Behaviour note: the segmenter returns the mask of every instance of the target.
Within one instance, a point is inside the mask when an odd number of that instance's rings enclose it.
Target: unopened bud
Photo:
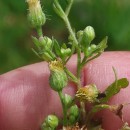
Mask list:
[[[45,24],[46,20],[46,17],[42,10],[41,5],[39,0],[27,0],[27,2],[29,6],[29,12],[28,17],[32,27],[36,28],[41,26]]]
[[[76,118],[79,114],[79,109],[77,105],[75,105],[71,107],[70,110],[70,115],[74,115]]]
[[[57,127],[59,122],[58,118],[54,115],[50,115],[47,117],[46,118],[44,122],[41,127],[42,129],[43,130],[51,130]]]
[[[66,57],[70,55],[71,53],[71,49],[70,48],[66,48],[68,49],[61,48],[61,51],[62,57]]]
[[[66,94],[65,95],[65,101],[64,101],[66,106],[69,107],[72,103],[72,97],[70,95]]]
[[[95,37],[95,32],[93,27],[89,26],[88,26],[84,29],[84,32],[87,36],[90,43]]]
[[[61,61],[57,60],[53,61],[51,61],[49,65],[49,66],[51,73],[49,80],[50,80],[50,85],[52,89],[56,91],[60,91],[67,85],[68,81],[67,75],[66,74],[63,68],[64,68],[63,65],[63,63]]]
[[[49,37],[45,36],[44,37],[40,37],[39,40],[41,44],[43,47],[43,48],[47,49],[51,49],[52,43],[52,41]]]
[[[97,101],[98,94],[99,92],[95,85],[89,85],[84,87],[83,87],[79,89],[76,93],[76,98],[80,100],[81,101],[85,102],[86,101],[93,103],[93,102]]]
[[[92,50],[96,49],[98,47],[94,44],[92,44],[91,47]]]
[[[77,32],[77,38],[80,39],[83,35],[83,31],[81,30]]]
[[[76,123],[77,119],[79,116],[79,109],[77,105],[75,105],[71,107],[69,113],[69,121],[71,124]]]

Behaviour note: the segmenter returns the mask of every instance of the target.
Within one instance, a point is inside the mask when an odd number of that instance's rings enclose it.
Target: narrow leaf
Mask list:
[[[107,36],[99,43],[98,47],[100,50],[101,51],[105,51],[103,50],[107,48],[107,43],[108,37]]]
[[[40,49],[41,44],[40,44],[39,40],[35,37],[32,36],[32,38],[33,42],[38,49]]]
[[[54,49],[54,50],[56,54],[56,55],[60,57],[61,55],[61,49],[58,43],[55,39],[53,39]]]
[[[107,47],[107,43],[108,37],[106,36],[97,46],[93,51],[92,49],[91,55],[99,53],[102,53]]]
[[[54,10],[57,14],[58,15],[63,19],[64,19],[64,15],[65,15],[63,10],[61,6],[60,5],[58,0],[54,0],[53,6]]]
[[[37,56],[40,58],[41,58],[38,53],[37,51],[36,53],[36,50],[32,48],[32,50],[36,55]]]

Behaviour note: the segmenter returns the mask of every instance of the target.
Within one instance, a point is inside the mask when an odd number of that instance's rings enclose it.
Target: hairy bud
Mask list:
[[[89,26],[88,26],[84,29],[84,32],[87,36],[90,43],[95,37],[95,32],[93,27]]]
[[[60,91],[67,85],[68,81],[67,75],[66,74],[63,68],[63,65],[61,61],[57,60],[53,61],[51,61],[49,65],[49,66],[51,73],[49,80],[50,80],[50,85],[52,89],[56,91]]]
[[[32,27],[36,28],[41,26],[45,24],[46,20],[46,17],[42,10],[41,5],[39,0],[27,0],[27,2],[29,6],[29,10],[28,17]]]

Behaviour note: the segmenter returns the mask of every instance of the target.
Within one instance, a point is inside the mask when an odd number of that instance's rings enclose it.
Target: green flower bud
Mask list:
[[[49,80],[50,80],[50,85],[52,89],[59,92],[60,90],[61,92],[63,88],[67,85],[68,81],[67,75],[66,74],[63,68],[63,65],[61,61],[57,60],[58,61],[54,60],[56,61],[51,61],[49,65],[49,66],[51,73]]]
[[[78,109],[77,105],[75,105],[71,107],[69,111],[69,122],[71,125],[76,123],[79,116],[79,107]]]
[[[78,39],[82,38],[83,35],[83,31],[81,30],[77,32],[77,37]]]
[[[65,101],[64,102],[67,107],[69,107],[72,103],[73,100],[71,96],[67,94],[65,94],[65,98],[64,99]]]
[[[32,27],[36,28],[41,26],[45,24],[46,20],[46,17],[42,10],[41,5],[39,0],[27,0],[27,2],[29,6],[29,10],[28,17]]]
[[[70,109],[70,115],[72,115],[76,117],[80,116],[79,115],[79,109],[77,105],[73,105]]]
[[[66,57],[65,58],[71,54],[71,50],[72,49],[68,48],[67,49],[61,48],[61,53],[62,57]]]
[[[81,101],[86,102],[87,101],[91,103],[98,101],[97,100],[97,99],[99,92],[96,86],[94,85],[90,85],[83,87],[79,89],[76,93],[76,98],[80,100]]]
[[[89,26],[88,26],[84,29],[84,32],[87,36],[90,43],[95,37],[95,32],[93,27]]]
[[[54,115],[50,115],[47,117],[46,118],[44,122],[41,127],[42,130],[51,130],[57,127],[59,122],[58,118]]]
[[[96,49],[98,47],[94,44],[92,44],[91,47],[92,50]]]
[[[49,37],[45,36],[44,37],[40,37],[39,40],[40,42],[43,47],[43,48],[47,49],[51,49],[52,45],[52,41]]]
[[[88,46],[87,53],[89,55],[98,48],[97,47],[95,44],[92,44],[89,48]]]

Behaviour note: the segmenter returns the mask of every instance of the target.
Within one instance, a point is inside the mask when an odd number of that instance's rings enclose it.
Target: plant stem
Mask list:
[[[62,104],[63,114],[63,125],[66,126],[67,124],[67,109],[64,103],[64,96],[62,92],[63,91],[59,91],[58,93]]]
[[[81,63],[81,65],[82,67],[90,61],[100,56],[101,54],[102,53],[98,53],[98,54],[94,56],[86,61]]]
[[[72,73],[65,67],[64,69],[67,74],[68,74],[72,81],[76,83],[77,84],[78,84],[78,80],[76,76],[75,78],[75,74],[74,76],[73,73]]]
[[[76,46],[77,48],[78,46],[78,42],[76,38],[75,34],[72,29],[71,25],[67,16],[65,14],[64,18],[65,24],[66,24],[70,34],[72,36],[74,43]]]
[[[80,102],[81,107],[82,109],[81,108],[82,116],[82,123],[84,123],[86,116],[85,103],[84,102]]]
[[[79,89],[81,86],[81,80],[80,82],[81,78],[81,71],[83,67],[82,65],[81,67],[81,50],[78,46],[78,40],[76,38],[75,34],[72,29],[71,25],[67,16],[65,16],[64,20],[66,24],[70,34],[72,37],[74,42],[73,43],[76,48],[77,52],[77,77],[78,81],[77,86]],[[80,105],[82,110],[82,115],[86,115],[85,104],[81,102],[80,101]]]
[[[72,29],[71,25],[67,16],[65,14],[64,18],[65,24],[66,24],[70,34],[72,37],[74,42],[73,43],[76,48],[77,52],[77,77],[79,80],[80,81],[81,70],[80,66],[81,62],[81,51],[79,47],[78,46],[78,40],[76,38],[75,34]],[[79,82],[78,87],[78,88],[82,86],[81,85],[79,81],[78,84]]]
[[[39,37],[43,36],[42,27],[40,26],[41,27],[37,27],[37,32]]]

